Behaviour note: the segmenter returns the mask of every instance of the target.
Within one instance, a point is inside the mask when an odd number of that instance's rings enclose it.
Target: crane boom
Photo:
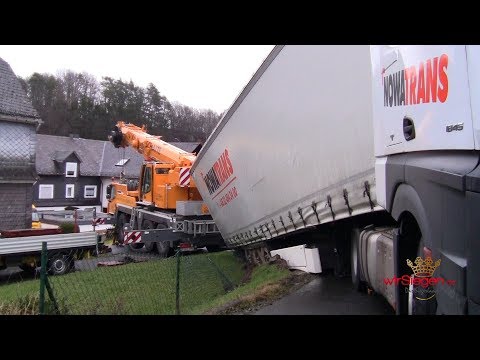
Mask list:
[[[196,158],[196,156],[170,144],[162,140],[157,136],[151,135],[147,133],[144,126],[141,128],[132,124],[128,124],[122,121],[119,121],[109,137],[109,140],[113,143],[116,148],[130,146],[145,157],[147,160],[152,159],[155,161],[171,163],[176,167],[191,167]]]

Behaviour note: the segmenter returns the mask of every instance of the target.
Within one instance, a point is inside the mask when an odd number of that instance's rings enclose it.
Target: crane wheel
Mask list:
[[[156,245],[157,251],[160,257],[162,258],[166,258],[170,256],[173,251],[173,250],[170,245],[170,242],[166,241],[161,241],[163,242],[157,242]],[[158,223],[156,227],[156,229],[165,229],[169,227],[166,224],[162,223]]]
[[[142,229],[145,230],[151,229],[155,229],[156,226],[155,225],[152,221],[148,220],[145,220],[143,223]],[[147,252],[151,252],[154,248],[154,244],[153,242],[149,242],[144,244],[145,250]]]

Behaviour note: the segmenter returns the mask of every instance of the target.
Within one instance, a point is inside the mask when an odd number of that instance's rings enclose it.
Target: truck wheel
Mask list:
[[[49,260],[48,267],[48,273],[51,275],[62,275],[68,272],[70,266],[67,255],[61,254],[56,254],[52,256],[53,257]]]
[[[121,244],[123,244],[124,238],[124,233],[123,228],[126,222],[126,217],[123,213],[119,215],[117,222],[117,242]]]
[[[430,298],[430,292],[434,291],[434,287],[430,286],[424,289],[427,295],[415,296],[417,291],[412,283],[408,288],[408,315],[432,315],[436,314],[437,304],[436,297],[434,296]],[[423,258],[423,254],[424,242],[420,238],[419,248],[418,246],[417,256]],[[415,259],[411,259],[412,263]],[[413,274],[410,276],[414,277]],[[422,288],[420,291],[424,290]]]
[[[117,222],[117,239],[118,243],[123,244],[124,238],[124,229],[123,231],[124,226],[127,222],[126,217],[127,216],[123,213],[119,215]],[[134,252],[136,252],[143,247],[143,244],[128,244],[128,249]]]
[[[149,220],[145,220],[143,223],[142,229],[146,230],[151,229],[155,229],[155,226],[153,222]],[[144,247],[146,252],[150,252],[152,251],[154,247],[154,243],[152,242],[147,242],[149,243],[144,243]]]
[[[161,258],[167,258],[169,255],[171,249],[170,245],[168,241],[164,241],[162,242],[157,242],[157,251]]]
[[[360,291],[365,291],[365,283],[361,279],[361,275],[360,258],[358,248],[359,250],[360,233],[360,229],[354,228],[351,233],[351,273],[352,283],[355,290]]]
[[[170,255],[173,250],[170,246],[170,242],[166,241],[156,242],[157,250],[157,251],[161,258],[166,258]],[[159,229],[165,229],[169,226],[165,225],[167,224],[159,223],[156,228]]]
[[[132,252],[135,253],[142,252],[140,251],[144,246],[144,244],[142,243],[135,243],[131,244],[128,244],[127,249]],[[123,226],[129,221],[126,221],[126,218],[124,214],[120,215],[124,217],[121,229],[120,227],[121,239],[121,243],[123,243],[124,235]]]
[[[130,251],[131,249],[133,252],[137,252],[143,248],[144,246],[144,244],[142,243],[138,243],[134,244],[129,244],[128,246]]]
[[[437,303],[435,297],[427,300],[420,300],[415,297],[415,293],[413,287],[413,285],[409,285],[408,302],[408,315],[436,315]],[[431,288],[426,288],[429,289]]]

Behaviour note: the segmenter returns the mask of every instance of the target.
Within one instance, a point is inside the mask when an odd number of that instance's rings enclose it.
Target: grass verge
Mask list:
[[[110,267],[95,267],[88,271],[78,271],[64,275],[49,277],[62,314],[79,314],[83,315],[100,314],[171,315],[176,313],[176,300],[177,258],[161,259]],[[228,314],[238,312],[275,299],[286,293],[303,278],[275,264],[263,265],[253,269],[246,269],[245,265],[230,251],[218,253],[182,256],[180,266],[180,314]],[[38,314],[39,279],[35,279],[0,286],[0,314]],[[51,314],[53,310],[51,302],[46,307]]]
[[[158,259],[112,267],[96,267],[96,263],[91,266],[92,270],[78,271],[60,276],[48,276],[62,314],[79,314],[83,315],[100,314],[111,314],[116,315],[127,314],[150,315],[156,314],[167,315],[176,313],[177,258]],[[193,307],[222,295],[231,287],[239,284],[244,274],[243,265],[231,252],[221,252],[217,253],[182,256],[180,264],[180,314],[191,313]],[[38,298],[40,284],[38,279],[32,279],[0,286],[0,314],[24,313],[25,303],[36,297]],[[28,305],[29,313],[36,313],[32,309],[36,308],[38,314],[38,300],[36,306]],[[90,261],[99,261],[95,258]]]
[[[208,303],[204,304],[196,310],[202,314],[210,315],[249,314],[262,307],[269,304],[295,290],[313,279],[312,275],[302,272],[293,272],[282,267],[276,264],[265,264],[253,269],[250,280],[233,291],[215,299]]]

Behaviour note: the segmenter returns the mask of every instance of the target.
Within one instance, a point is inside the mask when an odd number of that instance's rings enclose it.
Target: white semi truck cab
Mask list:
[[[480,259],[479,222],[474,219],[480,208],[480,169],[479,165],[480,127],[480,46],[433,46],[371,46],[373,105],[373,114],[375,137],[375,169],[377,202],[399,223],[396,276],[413,273],[405,258],[415,250],[414,244],[419,244],[417,254],[423,261],[430,256],[434,262],[440,260],[437,266],[420,263],[418,270],[426,270],[426,274],[420,275],[431,279],[430,291],[417,296],[414,283],[409,285],[414,304],[424,306],[431,300],[423,300],[434,294],[438,313],[451,314],[480,313]]]

